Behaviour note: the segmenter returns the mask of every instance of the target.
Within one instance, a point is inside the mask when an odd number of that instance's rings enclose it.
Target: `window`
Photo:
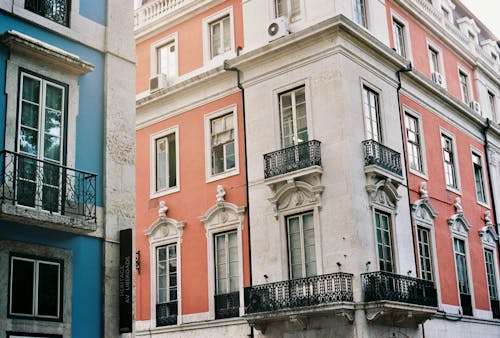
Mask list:
[[[365,0],[354,0],[354,20],[355,22],[363,27],[367,28],[368,27],[367,22],[366,7]]]
[[[210,23],[209,22],[210,36],[210,55],[211,59],[215,58],[216,56],[221,55],[231,50],[231,36],[230,17],[231,16],[227,15]]]
[[[280,110],[281,116],[281,125],[282,141],[283,147],[289,147],[309,140],[307,125],[306,108],[305,86],[300,87],[289,91],[279,95]]]
[[[454,248],[456,269],[457,275],[458,285],[460,296],[460,302],[462,309],[464,315],[472,315],[472,307],[470,291],[469,287],[468,274],[466,254],[465,247],[465,241],[454,237]]]
[[[469,83],[468,76],[465,72],[461,71],[459,71],[459,79],[461,92],[462,100],[465,104],[469,104],[470,100],[470,96]]]
[[[63,138],[63,129],[65,125],[65,98],[66,87],[51,81],[26,73],[21,73],[21,83],[19,96],[18,145],[18,150],[20,154],[17,171],[17,203],[24,206],[37,207],[53,212],[59,212],[61,204],[60,199],[61,179],[60,166],[62,162],[64,149]]]
[[[363,86],[363,90],[362,94],[363,98],[363,108],[365,124],[365,137],[367,140],[372,139],[378,142],[382,142],[382,141],[379,112],[379,95],[374,91],[366,86]]]
[[[316,264],[315,241],[314,228],[313,211],[301,214],[287,217],[286,221],[288,237],[288,248],[290,275],[291,279],[302,278],[316,275]]]
[[[495,102],[496,98],[494,94],[492,92],[488,91],[488,99],[490,108],[491,116],[492,119],[495,119],[496,113],[496,106]]]
[[[393,18],[393,29],[394,47],[395,49],[398,54],[405,58],[407,57],[406,47],[405,36],[405,28],[404,24]]]
[[[422,150],[420,133],[419,126],[419,122],[417,118],[407,113],[405,115],[406,135],[407,139],[408,157],[410,168],[418,171],[423,173],[422,155],[421,150]]]
[[[220,174],[229,170],[235,168],[235,153],[234,130],[234,118],[233,113],[230,113],[210,120],[211,140],[212,171],[212,175]]]
[[[26,10],[33,12],[57,23],[65,26],[69,26],[69,18],[71,2],[70,0],[26,0],[24,5]]]
[[[301,0],[275,0],[276,17],[284,16],[288,18],[290,23],[295,22],[299,20],[301,16]]]
[[[151,137],[151,154],[152,158],[151,171],[151,191],[152,197],[156,197],[161,193],[165,193],[177,191],[179,187],[178,176],[179,171],[178,166],[178,135],[177,126],[153,135]]]
[[[62,293],[62,278],[61,280],[62,263],[58,261],[48,261],[40,259],[11,256],[10,277],[10,296],[9,315],[32,317],[39,319],[45,318],[50,319],[61,319]]]
[[[485,249],[484,253],[485,257],[486,271],[487,280],[489,293],[489,296],[491,300],[498,300],[498,293],[496,281],[496,277],[494,261],[494,255],[492,250]]]
[[[156,308],[157,326],[171,325],[177,322],[178,307],[177,304],[177,253],[176,244],[170,244],[156,248],[156,277],[157,279],[156,284],[157,292],[156,296],[157,302]]]
[[[431,74],[434,73],[440,73],[440,69],[439,52],[435,49],[434,48],[429,46],[429,56],[430,68]]]
[[[431,252],[431,237],[430,232],[427,228],[418,227],[417,230],[418,239],[419,259],[420,266],[421,278],[432,281],[433,279],[433,274]]]
[[[377,247],[379,263],[379,268],[381,271],[392,272],[394,271],[392,254],[391,233],[392,233],[390,215],[379,210],[375,210],[375,219],[377,243]]]
[[[176,57],[176,46],[175,41],[171,41],[167,43],[160,46],[156,48],[156,54],[157,65],[156,63],[157,74],[164,74],[171,77],[176,75],[177,62]]]
[[[216,289],[216,294],[223,294],[235,292],[239,292],[239,262],[238,253],[237,230],[220,234],[216,234],[214,239],[215,243]]]
[[[473,152],[472,157],[474,176],[476,192],[477,200],[480,202],[485,203],[486,199],[484,185],[483,171],[482,164],[482,160],[481,156]]]
[[[443,155],[444,167],[445,179],[447,187],[458,189],[458,183],[456,173],[456,166],[454,156],[454,148],[453,141],[448,135],[441,134],[441,139]]]

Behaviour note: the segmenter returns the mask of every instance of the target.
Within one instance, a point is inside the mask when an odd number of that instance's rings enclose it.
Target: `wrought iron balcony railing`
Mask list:
[[[365,160],[365,166],[372,165],[376,165],[384,169],[396,174],[400,176],[402,175],[401,158],[400,153],[395,151],[390,148],[383,145],[374,140],[366,140],[363,141]]]
[[[460,303],[462,310],[462,314],[465,315],[471,316],[473,315],[472,302],[471,296],[470,294],[466,294],[460,293]]]
[[[71,0],[25,0],[25,9],[28,10],[64,26],[69,26],[69,17],[71,4]]]
[[[365,302],[377,301],[381,301],[385,300],[426,306],[437,307],[437,293],[432,281],[394,274],[387,272],[380,271],[361,274]]]
[[[156,326],[158,327],[162,326],[175,325],[177,324],[178,306],[178,302],[176,301],[171,302],[156,304]]]
[[[352,274],[344,273],[333,273],[323,275],[266,284],[247,287],[245,289],[245,310],[246,314],[251,314],[255,313],[310,306],[339,302],[353,302],[352,281]]]
[[[25,155],[3,150],[0,154],[1,165],[0,172],[0,201],[4,203],[7,201],[13,204],[31,208],[36,210],[74,217],[82,218],[89,223],[96,224],[96,175],[91,173],[69,168],[50,161],[44,161]]]
[[[314,166],[321,166],[321,162],[320,141],[312,140],[300,144],[269,153],[264,155],[264,171],[265,179],[279,175]]]
[[[231,293],[221,294],[215,295],[215,318],[218,319],[237,317],[239,316],[239,308],[240,304],[239,297],[239,292],[233,292]]]
[[[499,300],[491,299],[490,301],[492,314],[494,319],[500,319],[500,302]]]

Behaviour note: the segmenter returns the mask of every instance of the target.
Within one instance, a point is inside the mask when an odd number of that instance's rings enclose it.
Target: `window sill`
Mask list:
[[[478,205],[480,205],[481,206],[489,209],[490,207],[490,206],[486,201],[482,201],[476,200]]]
[[[209,175],[206,179],[206,183],[212,182],[229,177],[234,176],[239,174],[239,168],[235,168],[225,172],[214,175]]]
[[[423,172],[413,169],[410,168],[409,170],[410,174],[412,174],[426,180],[428,180],[428,177],[426,173],[424,172]]]
[[[174,193],[178,192],[180,191],[180,187],[177,186],[177,187],[170,188],[166,190],[163,191],[153,192],[150,193],[150,199],[153,199],[168,195]]]
[[[450,192],[454,193],[461,196],[462,194],[460,189],[459,188],[449,187],[451,186],[446,186],[446,190]]]

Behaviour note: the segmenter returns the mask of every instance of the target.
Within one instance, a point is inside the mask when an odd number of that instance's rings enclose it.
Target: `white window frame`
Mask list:
[[[491,245],[487,244],[483,241],[482,240],[483,246],[483,253],[484,255],[484,251],[488,250],[492,252],[493,256],[493,266],[495,275],[495,279],[497,292],[497,300],[500,300],[500,284],[499,267],[497,249],[495,245]],[[486,281],[486,285],[488,289],[489,300],[490,299],[492,299],[489,293],[489,287],[487,279]],[[487,274],[486,263],[486,259],[485,262],[485,271]]]
[[[472,278],[472,274],[469,245],[467,233],[452,231],[452,235],[451,237],[452,241],[453,259],[453,263],[455,267],[455,272],[457,291],[458,300],[460,309],[461,309],[460,295],[460,291],[458,277],[458,271],[456,265],[456,260],[455,255],[456,255],[454,243],[455,239],[463,240],[464,244],[465,254],[467,273],[467,280],[470,294],[471,298],[471,304],[473,316],[476,310],[474,295],[474,287]]]
[[[369,29],[370,25],[370,21],[368,17],[369,9],[368,0],[354,0],[352,3],[353,17],[353,21],[361,27],[365,29]],[[356,8],[358,1],[362,1],[364,8],[364,23],[358,22],[358,18],[356,16]]]
[[[470,102],[474,101],[474,97],[473,96],[471,80],[469,72],[462,66],[458,64],[457,67],[458,83],[460,90],[461,97],[461,101],[468,106],[469,106]],[[467,93],[464,93],[461,80],[462,75],[465,76]]]
[[[385,271],[391,273],[397,273],[398,270],[396,262],[395,241],[394,225],[395,219],[393,212],[393,210],[377,205],[372,208],[372,221],[375,237],[376,263],[378,271]],[[380,264],[380,258],[378,250],[378,245],[379,243],[377,234],[376,219],[376,215],[377,213],[388,217],[390,230],[389,230],[391,255],[391,259],[392,271],[382,270]]]
[[[408,60],[412,61],[413,59],[412,55],[411,40],[409,25],[409,23],[405,20],[398,14],[392,9],[391,10],[391,22],[393,34],[393,41],[395,49],[396,47],[396,41],[394,31],[394,26],[393,28],[394,21],[403,26],[403,42],[405,50],[405,56],[401,56]],[[397,53],[400,55],[402,54]]]
[[[431,50],[433,50],[438,53],[437,54],[437,61],[438,73],[441,74],[443,81],[443,88],[447,89],[446,81],[446,77],[444,65],[442,49],[435,43],[428,39],[426,40],[427,44],[427,50],[429,66],[430,74],[431,77],[433,71],[431,67],[432,62],[431,59]]]
[[[365,140],[368,140],[367,135],[368,131],[368,127],[366,122],[366,118],[364,106],[364,101],[363,97],[365,89],[365,86],[369,93],[371,91],[377,95],[377,107],[378,109],[377,114],[377,119],[378,119],[377,123],[379,136],[378,135],[378,140],[374,139],[372,134],[371,140],[372,139],[381,144],[383,144],[385,139],[384,134],[384,130],[385,130],[384,126],[382,110],[383,104],[382,91],[377,87],[363,80],[361,81],[360,94],[360,100],[362,116],[364,128],[364,134],[363,136]],[[369,127],[371,131],[371,126],[369,126]]]
[[[216,111],[204,115],[205,149],[205,153],[206,183],[240,174],[239,163],[239,149],[238,130],[239,126],[238,121],[238,113],[236,104],[229,105]],[[212,152],[211,129],[211,121],[216,118],[229,114],[229,113],[233,113],[234,139],[235,167],[217,174],[212,174]]]
[[[235,41],[234,22],[233,7],[231,6],[207,17],[202,19],[203,30],[203,49],[204,65],[215,66],[219,64],[224,60],[236,56],[235,49]],[[229,16],[230,34],[230,50],[221,54],[211,57],[211,24],[225,17],[225,16]]]
[[[483,153],[476,148],[472,146],[470,147],[471,153],[472,172],[473,176],[474,184],[476,195],[476,199],[477,203],[485,207],[489,208],[488,185],[485,166],[486,165],[485,160]],[[483,187],[484,201],[481,201],[477,198],[478,194],[475,182],[474,156],[479,157],[481,167],[482,183]]]
[[[488,108],[490,111],[490,119],[494,121],[497,121],[497,113],[498,109],[497,98],[495,91],[488,89],[487,90],[487,104]]]
[[[301,21],[304,17],[304,1],[302,0],[297,0],[299,1],[300,9],[300,14],[292,21],[291,22],[290,12],[288,16],[285,16],[288,18],[289,24],[294,24],[299,21]],[[273,0],[274,16],[272,16],[276,18],[279,17],[278,12],[278,1],[281,1],[279,0]],[[293,0],[281,0],[287,2],[287,8],[291,8],[291,1]]]
[[[176,192],[180,191],[180,183],[179,144],[179,126],[177,125],[153,134],[150,137],[150,199],[156,198]],[[175,134],[176,150],[176,186],[171,188],[167,187],[166,189],[159,191],[156,190],[156,141],[171,134]],[[168,155],[167,157],[167,163],[168,161]]]
[[[418,124],[420,141],[420,148],[421,162],[422,171],[414,170],[408,163],[408,168],[411,173],[415,175],[419,176],[425,179],[428,179],[426,154],[425,139],[423,128],[422,118],[421,114],[416,112],[412,110],[407,106],[403,105],[404,116],[408,115],[416,119]],[[406,125],[405,123],[405,133],[406,131]],[[405,140],[407,141],[405,136]]]
[[[312,277],[310,276],[306,276],[307,274],[305,254],[304,227],[303,229],[303,216],[307,214],[311,214],[313,223],[313,232],[315,229],[314,210],[310,210],[294,214],[287,215],[285,218],[285,229],[287,236],[288,261],[289,279],[292,279],[292,257],[290,251],[290,244],[291,246],[290,237],[290,229],[288,220],[293,217],[298,217],[299,221],[300,229],[299,228],[300,235],[301,257],[301,262],[302,276],[298,278]],[[316,237],[316,233],[314,233],[314,242],[315,262],[316,274],[311,276],[319,275],[317,273],[317,252],[316,248],[317,244]]]
[[[451,191],[461,196],[461,183],[459,165],[459,160],[458,156],[456,140],[454,134],[453,134],[442,128],[440,128],[440,138],[439,136],[440,144],[441,154],[443,166],[443,172],[446,191],[447,190]],[[442,136],[446,136],[451,140],[453,148],[453,164],[455,173],[456,187],[449,186],[446,182],[446,168],[444,158],[442,143]]]
[[[179,59],[178,55],[178,32],[174,32],[176,33],[171,34],[166,37],[152,43],[150,49],[150,76],[153,77],[159,75],[158,62],[158,52],[159,48],[172,43],[175,47],[175,68],[173,74],[167,74],[167,78],[170,80],[174,80],[178,78]]]

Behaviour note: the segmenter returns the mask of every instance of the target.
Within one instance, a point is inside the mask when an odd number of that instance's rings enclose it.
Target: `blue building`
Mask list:
[[[119,268],[120,230],[134,227],[134,159],[135,101],[134,46],[132,30],[132,2],[116,0],[0,0],[0,151],[0,298],[0,337],[116,337],[129,330],[119,325]]]

